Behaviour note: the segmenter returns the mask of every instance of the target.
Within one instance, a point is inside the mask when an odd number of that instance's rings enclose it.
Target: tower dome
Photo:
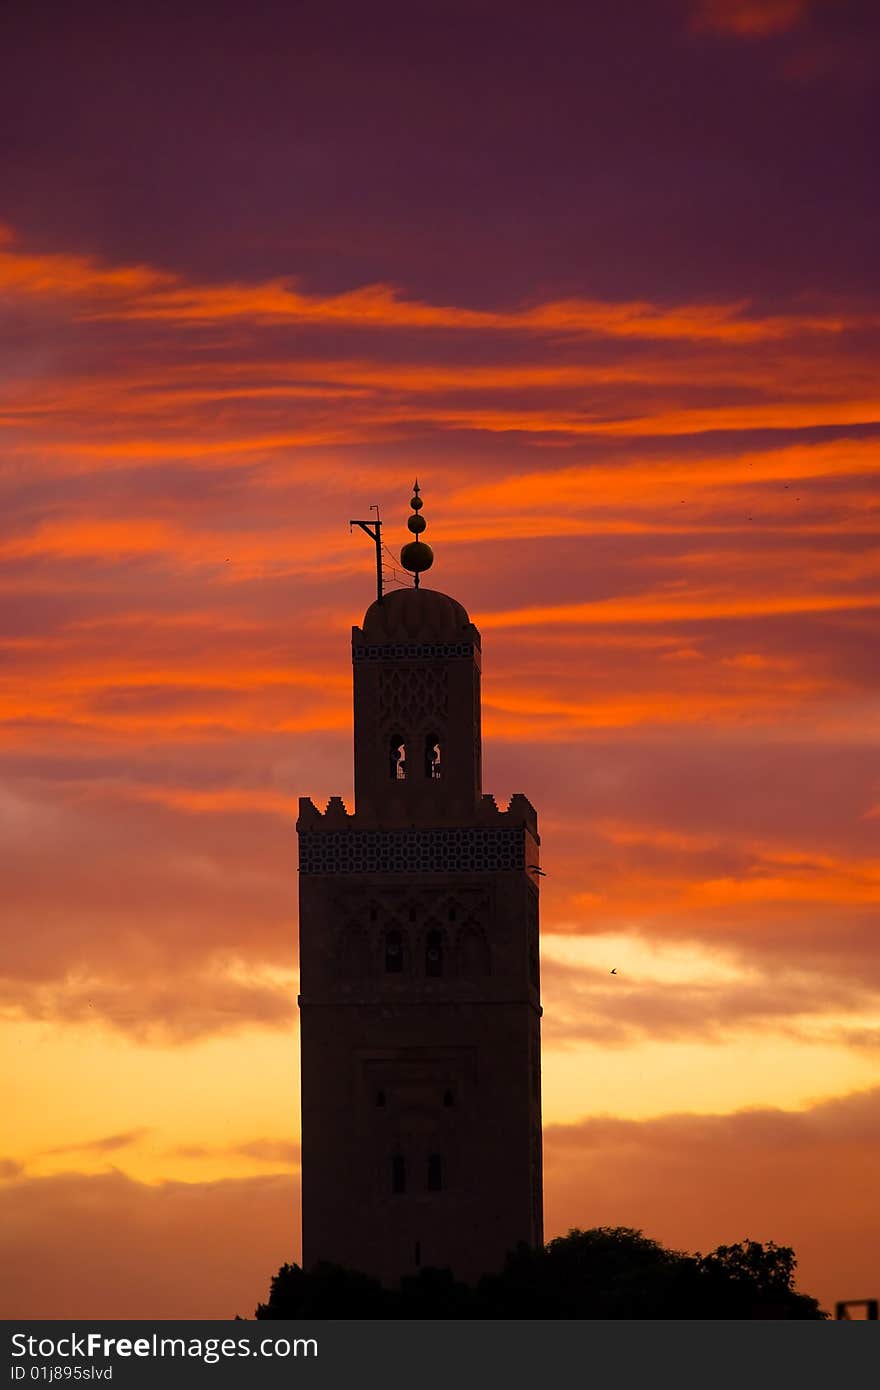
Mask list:
[[[451,597],[438,591],[421,588],[405,588],[386,593],[381,601],[374,601],[366,612],[363,623],[363,639],[370,644],[409,642],[449,642],[473,640],[469,616],[463,605]]]

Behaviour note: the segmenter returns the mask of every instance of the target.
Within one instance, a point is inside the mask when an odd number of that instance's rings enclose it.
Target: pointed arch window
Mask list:
[[[389,745],[389,775],[391,780],[400,781],[406,779],[406,748],[405,743],[399,735],[395,734],[391,737]]]
[[[425,738],[424,761],[425,776],[431,780],[439,780],[442,775],[442,747],[440,737],[435,733],[429,733]]]

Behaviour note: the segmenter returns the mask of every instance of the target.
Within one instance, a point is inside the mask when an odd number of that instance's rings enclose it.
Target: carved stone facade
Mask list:
[[[387,730],[395,726],[416,732],[432,722],[444,728],[448,718],[448,684],[446,667],[439,663],[424,665],[407,662],[384,666],[379,673],[379,718],[381,727]]]
[[[300,834],[300,874],[326,874],[360,872],[415,873],[483,872],[500,870],[525,869],[525,838],[522,829],[494,829],[481,827],[456,830],[450,828],[375,831],[354,829],[323,834],[303,830]]]
[[[537,817],[525,796],[516,795],[504,811],[480,791],[480,636],[460,604],[428,589],[389,593],[353,632],[355,691],[355,811],[334,797],[323,814],[307,798],[300,801],[300,934],[302,1077],[303,1256],[306,1267],[325,1259],[393,1281],[424,1266],[450,1267],[459,1278],[472,1279],[501,1266],[505,1253],[519,1242],[542,1242],[542,1211]]]

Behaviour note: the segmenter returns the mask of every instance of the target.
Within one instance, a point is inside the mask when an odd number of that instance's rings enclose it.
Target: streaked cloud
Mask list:
[[[71,1144],[52,1147],[45,1152],[50,1156],[91,1153],[98,1154],[111,1154],[127,1148],[141,1140],[149,1131],[144,1127]]]
[[[146,266],[108,266],[92,258],[21,250],[8,226],[0,239],[0,287],[16,295],[94,301],[89,310],[73,312],[87,321],[103,318],[166,320],[199,325],[231,319],[259,325],[273,322],[326,323],[409,330],[436,329],[591,334],[614,338],[716,340],[744,343],[788,337],[798,333],[834,333],[866,323],[876,327],[876,318],[833,313],[819,314],[749,316],[747,303],[661,306],[642,301],[618,303],[572,298],[501,312],[413,301],[389,285],[367,285],[346,293],[324,297],[303,293],[290,281],[277,280],[251,284],[183,284],[176,275]]]

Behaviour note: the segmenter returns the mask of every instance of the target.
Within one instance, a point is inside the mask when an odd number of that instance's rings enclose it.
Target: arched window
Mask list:
[[[389,748],[389,775],[392,780],[406,780],[406,751],[405,744],[399,735],[393,735],[390,741]]]
[[[404,1155],[398,1153],[391,1156],[391,1190],[393,1195],[403,1195],[406,1191],[406,1167]]]
[[[424,753],[425,775],[428,779],[439,780],[442,774],[442,764],[441,743],[438,735],[431,733],[426,736]]]
[[[400,931],[393,929],[385,932],[385,967],[386,973],[401,973],[403,968],[403,945]]]
[[[427,1189],[430,1191],[441,1191],[443,1186],[442,1177],[442,1157],[438,1154],[429,1154],[427,1162]]]
[[[428,931],[426,936],[425,957],[425,975],[436,978],[443,976],[443,946],[442,933],[437,929]]]
[[[386,1106],[386,1096],[384,1090],[377,1090],[375,1098],[375,1105],[381,1108]]]
[[[447,1108],[452,1108],[454,1105],[454,1095],[451,1089],[447,1089],[444,1093],[443,1098],[443,1105]]]

